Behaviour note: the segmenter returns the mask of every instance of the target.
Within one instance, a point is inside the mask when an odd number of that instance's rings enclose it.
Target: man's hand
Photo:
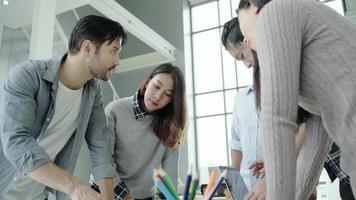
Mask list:
[[[264,162],[261,160],[256,160],[256,161],[252,163],[249,167],[250,171],[251,169],[252,174],[258,178],[261,176],[262,177],[263,177],[265,173]]]
[[[73,190],[68,194],[71,198],[73,200],[100,200],[100,194],[95,191],[86,184],[79,182],[77,182],[74,186]]]
[[[134,200],[134,198],[129,194],[127,194],[124,199],[125,200]]]
[[[99,200],[101,195],[89,187],[89,185],[82,182],[77,178],[68,172],[60,168],[52,162],[47,163],[42,165],[36,169],[26,174],[30,177],[35,180],[56,190],[64,192],[74,200]]]
[[[266,184],[266,180],[264,177],[263,179],[259,181],[245,197],[244,200],[265,200],[266,198],[267,191]]]

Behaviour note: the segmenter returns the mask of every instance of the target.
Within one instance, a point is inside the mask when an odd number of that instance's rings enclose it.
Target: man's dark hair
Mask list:
[[[109,41],[109,44],[118,38],[122,39],[122,45],[124,45],[127,39],[127,34],[121,24],[117,22],[107,18],[93,15],[91,15],[81,18],[74,28],[71,34],[68,45],[69,49],[69,53],[75,55],[80,51],[82,44],[84,40],[89,40],[94,43],[99,48],[105,41]]]

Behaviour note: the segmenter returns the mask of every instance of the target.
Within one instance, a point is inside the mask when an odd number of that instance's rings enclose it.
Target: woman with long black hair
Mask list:
[[[143,82],[140,88],[133,96],[121,98],[109,103],[105,110],[107,121],[107,129],[106,133],[111,136],[111,142],[112,156],[116,165],[116,169],[118,176],[115,180],[114,199],[154,199],[155,191],[154,181],[152,177],[153,169],[161,167],[165,170],[176,188],[178,184],[178,169],[179,145],[185,133],[187,126],[187,111],[186,102],[185,83],[183,75],[179,68],[169,63],[165,63],[155,68],[152,72]]]

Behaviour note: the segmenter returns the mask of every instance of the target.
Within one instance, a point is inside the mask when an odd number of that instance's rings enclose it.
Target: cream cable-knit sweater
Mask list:
[[[328,135],[340,146],[342,154],[341,165],[346,172],[351,175],[351,183],[355,193],[356,185],[355,181],[356,169],[356,49],[356,27],[346,19],[317,0],[273,0],[262,9],[257,19],[256,36],[256,43],[258,55],[261,66],[261,98],[262,102],[261,125],[264,142],[264,157],[266,161],[268,200],[284,200],[298,198],[304,198],[312,186],[307,182],[320,174],[310,174],[319,172],[329,146],[330,140],[323,132],[324,125]],[[296,175],[296,166],[294,146],[294,135],[297,128],[296,122],[298,104],[315,115],[308,122],[319,124],[307,129],[307,134],[315,134],[307,139],[308,145],[303,147],[300,157],[302,164],[298,169],[308,168],[303,171],[298,171],[297,195],[295,195]],[[317,116],[321,116],[322,123]],[[316,133],[321,137],[315,137]]]

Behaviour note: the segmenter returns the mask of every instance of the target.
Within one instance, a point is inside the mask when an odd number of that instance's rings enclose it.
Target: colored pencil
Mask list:
[[[185,186],[185,188],[183,196],[183,200],[188,200],[189,195],[189,191],[192,178],[191,168],[188,172],[187,178]]]
[[[199,172],[196,172],[194,175],[194,176],[190,189],[189,200],[194,200],[197,186],[198,186],[199,180]]]
[[[179,197],[177,192],[170,180],[166,173],[163,169],[158,169],[158,174],[161,175],[162,178],[164,183],[167,187],[168,189],[176,200],[179,200]]]
[[[156,179],[156,186],[160,191],[166,198],[168,200],[175,200],[175,199],[168,189],[165,185],[160,179]]]

